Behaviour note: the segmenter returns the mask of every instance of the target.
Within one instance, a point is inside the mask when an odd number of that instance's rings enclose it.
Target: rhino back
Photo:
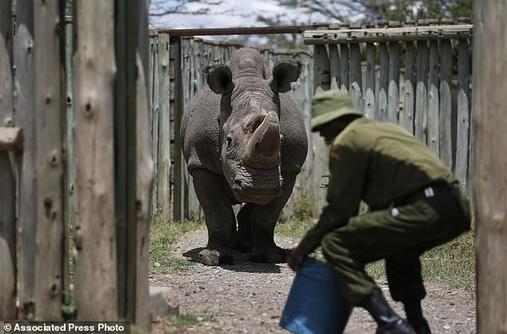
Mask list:
[[[187,168],[190,173],[196,168],[204,168],[218,174],[222,174],[220,162],[220,147],[218,118],[220,111],[220,106],[221,96],[216,94],[207,87],[199,91],[191,100],[186,107],[183,115],[181,127],[181,138],[183,145],[183,153],[187,164]]]
[[[303,115],[297,106],[290,93],[280,94],[280,129],[282,134],[281,151],[282,170],[299,172],[306,158],[308,146],[307,136],[304,124],[304,119]]]

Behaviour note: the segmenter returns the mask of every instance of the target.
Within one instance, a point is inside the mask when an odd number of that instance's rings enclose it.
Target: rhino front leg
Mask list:
[[[291,195],[296,179],[297,173],[283,173],[283,178],[282,195],[276,198],[265,206],[258,205],[254,205],[251,211],[251,219],[252,241],[253,245],[252,250],[252,261],[257,262],[267,262],[274,263],[285,262],[285,251],[276,245],[274,239],[274,230],[281,211]]]
[[[208,233],[208,243],[206,249],[199,254],[198,261],[207,265],[232,264],[233,260],[230,251],[230,247],[236,233],[236,219],[231,204],[231,199],[232,193],[224,177],[204,169],[195,169],[192,174],[195,191],[203,210]]]

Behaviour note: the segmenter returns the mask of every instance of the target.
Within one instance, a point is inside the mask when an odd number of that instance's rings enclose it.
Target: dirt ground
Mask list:
[[[245,258],[241,258],[233,265],[214,267],[207,267],[194,262],[189,269],[181,272],[165,274],[153,274],[150,285],[172,288],[181,314],[190,314],[196,317],[198,323],[187,326],[178,326],[165,322],[154,323],[152,333],[289,333],[278,326],[279,319],[295,274],[284,264],[256,264],[247,262]],[[475,333],[475,296],[469,292],[427,282],[428,297],[424,301],[425,314],[434,333]],[[184,253],[206,245],[207,235],[205,230],[198,230],[185,235],[171,250],[177,257],[183,257]],[[376,326],[367,313],[359,309],[355,309],[345,331],[346,334],[374,333]],[[277,245],[286,248],[296,247],[296,241],[286,238],[277,238]],[[379,282],[388,297],[386,282]],[[396,309],[401,312],[400,305],[395,305]]]

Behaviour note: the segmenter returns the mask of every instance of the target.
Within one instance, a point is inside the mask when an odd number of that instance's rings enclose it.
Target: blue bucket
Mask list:
[[[281,327],[295,334],[338,334],[343,332],[350,316],[352,308],[346,300],[338,286],[332,268],[326,263],[321,262],[311,258],[306,258],[297,273],[290,291],[280,322]]]

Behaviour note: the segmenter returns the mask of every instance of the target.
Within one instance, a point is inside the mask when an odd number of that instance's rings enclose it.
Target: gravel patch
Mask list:
[[[173,289],[181,313],[194,315],[197,319],[198,324],[182,327],[178,327],[162,322],[154,323],[152,333],[289,333],[278,326],[279,319],[294,277],[292,270],[285,264],[259,264],[247,262],[247,256],[240,256],[234,265],[226,265],[218,267],[209,267],[194,262],[186,271],[163,274],[152,274],[150,284],[157,286],[166,286]],[[428,296],[424,302],[425,313],[434,333],[475,333],[475,296],[469,292],[450,288],[446,286],[427,283]],[[195,250],[206,245],[207,231],[203,229],[186,234],[171,250],[176,256],[187,258],[183,254],[195,253]],[[365,311],[356,308],[346,328],[345,334],[375,333],[376,325]],[[289,249],[298,245],[296,240],[277,236],[276,241],[279,246]],[[386,282],[378,282],[388,297]],[[398,312],[402,311],[401,307],[390,300]]]

